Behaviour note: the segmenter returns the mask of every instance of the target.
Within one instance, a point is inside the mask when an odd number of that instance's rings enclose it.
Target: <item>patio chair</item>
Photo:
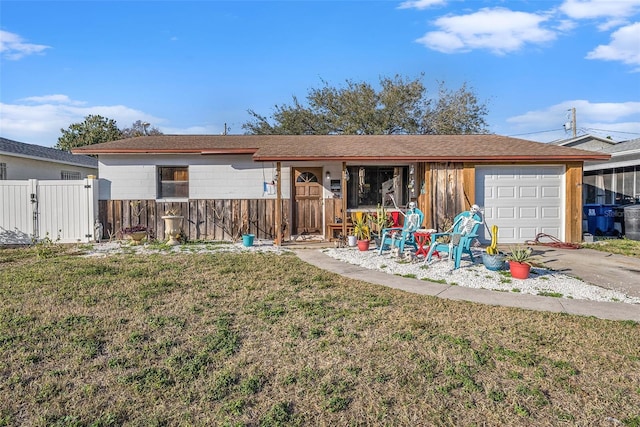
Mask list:
[[[453,226],[449,231],[441,233],[432,233],[431,237],[432,241],[429,251],[424,261],[429,263],[434,253],[448,253],[449,260],[454,259],[454,269],[460,268],[461,258],[464,253],[468,254],[473,263],[474,259],[471,249],[471,244],[478,236],[478,229],[483,222],[482,218],[480,214],[480,209],[477,205],[473,205],[469,211],[462,212],[455,217]],[[448,237],[449,242],[438,242],[438,238]]]
[[[383,250],[398,247],[400,253],[403,253],[406,244],[417,250],[417,245],[414,234],[415,231],[421,228],[422,223],[424,219],[424,215],[422,211],[416,208],[413,202],[410,205],[409,210],[404,214],[404,223],[402,227],[391,227],[383,229],[380,234],[380,245],[378,251],[380,256],[382,254]]]

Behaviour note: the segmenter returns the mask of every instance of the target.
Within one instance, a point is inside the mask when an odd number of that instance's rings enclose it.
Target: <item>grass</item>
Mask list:
[[[586,243],[582,244],[582,247],[601,251],[633,257],[640,258],[640,241],[636,241],[628,239],[606,239],[591,243]]]
[[[33,248],[0,251],[0,425],[61,426],[168,425],[291,426],[316,425],[606,425],[612,418],[629,427],[640,424],[640,324],[631,321],[619,322],[438,299],[371,285],[319,270],[290,255],[260,254],[202,254],[116,255],[105,258],[85,258],[54,251],[40,258]]]

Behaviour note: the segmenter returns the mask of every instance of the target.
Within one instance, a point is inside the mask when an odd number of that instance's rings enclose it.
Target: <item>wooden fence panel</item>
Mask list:
[[[272,199],[229,200],[219,200],[193,200],[182,203],[157,202],[153,200],[112,200],[99,202],[99,218],[104,227],[103,238],[122,238],[121,229],[139,224],[148,226],[150,236],[159,240],[165,240],[165,230],[163,216],[167,210],[174,209],[185,218],[183,225],[183,231],[187,240],[239,240],[244,232],[253,233],[259,239],[275,239],[275,208],[277,201]],[[289,218],[288,200],[282,200],[283,218]],[[289,237],[289,224],[285,224],[285,237]]]

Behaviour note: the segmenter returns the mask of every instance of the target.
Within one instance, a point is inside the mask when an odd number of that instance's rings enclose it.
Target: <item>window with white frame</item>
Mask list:
[[[0,180],[7,180],[7,172],[6,163],[0,163]]]
[[[62,170],[61,173],[61,179],[64,180],[80,180],[81,176],[80,172],[76,171],[68,171]]]
[[[157,170],[158,172],[158,199],[177,198],[189,198],[189,178],[188,167],[184,166],[158,166]]]

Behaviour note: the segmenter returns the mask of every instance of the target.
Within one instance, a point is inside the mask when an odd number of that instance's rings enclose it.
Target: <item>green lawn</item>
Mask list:
[[[307,265],[290,254],[201,254],[117,255],[106,258],[86,258],[54,251],[38,258],[36,249],[0,250],[0,425],[77,426],[227,425],[232,426],[347,425],[424,426],[523,425],[615,425],[640,426],[640,325],[635,322],[620,322],[451,301],[406,293],[345,278]]]
[[[593,243],[583,244],[582,247],[593,249],[606,252],[640,258],[640,241],[638,241],[627,239],[604,239]]]

